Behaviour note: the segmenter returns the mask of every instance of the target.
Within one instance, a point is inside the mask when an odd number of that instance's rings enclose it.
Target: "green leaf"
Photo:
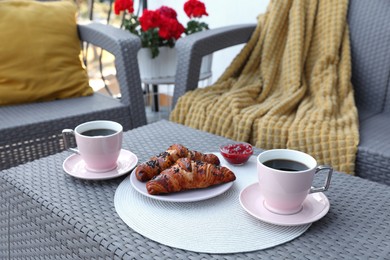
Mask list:
[[[185,34],[188,35],[198,32],[202,31],[207,30],[209,29],[208,24],[207,24],[204,22],[200,22],[196,20],[190,20],[187,24],[186,31],[185,29]]]

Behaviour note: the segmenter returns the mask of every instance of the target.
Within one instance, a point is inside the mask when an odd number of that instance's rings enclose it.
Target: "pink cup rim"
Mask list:
[[[77,135],[81,136],[84,138],[89,138],[93,139],[100,138],[105,138],[116,135],[122,132],[123,132],[123,126],[120,124],[114,121],[104,120],[96,120],[94,121],[89,121],[81,124],[76,127],[74,131]],[[80,133],[90,130],[98,128],[96,127],[100,127],[116,131],[116,132],[110,135],[102,136],[89,136],[83,135]]]
[[[306,153],[297,150],[287,149],[272,149],[264,151],[257,156],[257,162],[263,166],[264,167],[272,170],[278,172],[284,173],[285,171],[272,168],[265,165],[263,163],[269,160],[276,159],[284,159],[297,161],[306,165],[308,168],[307,170],[299,171],[293,173],[306,172],[311,171],[317,167],[317,161],[310,155]],[[287,172],[290,174],[293,172]]]

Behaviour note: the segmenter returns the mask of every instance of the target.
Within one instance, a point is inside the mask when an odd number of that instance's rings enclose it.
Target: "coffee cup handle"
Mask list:
[[[325,180],[325,185],[322,187],[312,187],[309,192],[310,193],[322,192],[328,190],[328,189],[330,185],[331,177],[332,177],[333,169],[331,166],[321,165],[317,167],[316,170],[315,174],[319,173],[319,172],[327,170],[327,176]]]
[[[79,154],[79,150],[76,148],[74,148],[70,147],[70,140],[68,139],[70,135],[73,135],[74,137],[74,131],[71,129],[64,129],[62,132],[63,139],[64,141],[64,145],[65,149],[69,151],[74,153]]]

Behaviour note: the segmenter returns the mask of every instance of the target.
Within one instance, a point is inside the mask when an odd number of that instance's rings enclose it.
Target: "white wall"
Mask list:
[[[258,14],[264,13],[270,0],[241,0],[237,1],[229,0],[200,0],[206,4],[206,9],[209,15],[208,17],[204,17],[203,21],[207,22],[211,28],[216,28],[228,25],[251,23],[256,23],[256,18]],[[213,74],[212,82],[216,80],[237,54],[242,47],[242,45],[229,48],[214,54],[213,66],[212,70]],[[183,6],[186,0],[148,0],[148,9],[153,10],[163,5],[164,5],[174,8],[178,14],[179,20],[184,26],[187,23],[188,19],[183,10]]]

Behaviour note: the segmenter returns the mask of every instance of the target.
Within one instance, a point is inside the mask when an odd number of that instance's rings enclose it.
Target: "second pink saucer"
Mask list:
[[[303,204],[303,207],[301,211],[295,214],[287,215],[283,215],[274,213],[265,208],[264,203],[264,199],[261,193],[258,183],[255,183],[248,186],[241,191],[239,199],[241,205],[249,214],[258,219],[268,223],[285,226],[293,226],[302,225],[314,222],[326,215],[329,210],[330,206],[329,200],[327,198],[323,193],[317,193],[309,194]]]

